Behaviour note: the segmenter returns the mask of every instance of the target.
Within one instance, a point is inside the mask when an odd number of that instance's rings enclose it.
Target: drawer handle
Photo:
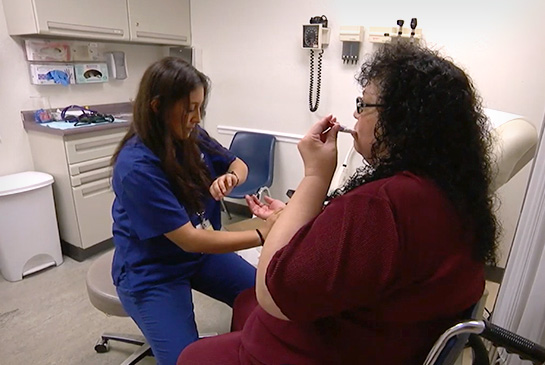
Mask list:
[[[108,28],[92,26],[88,26],[72,24],[59,22],[54,22],[48,21],[47,23],[49,30],[66,30],[75,32],[90,33],[96,33],[112,35],[117,36],[123,36],[124,32],[122,29]]]
[[[111,186],[109,180],[101,184],[96,184],[98,185],[83,188],[81,191],[83,197],[86,198],[101,194],[107,192],[111,192]]]
[[[70,167],[71,175],[74,176],[88,172],[101,169],[104,168],[110,168],[111,171],[110,160],[110,158],[107,158],[102,161],[87,164],[79,166],[72,166]]]
[[[176,40],[185,42],[189,38],[186,36],[182,36],[170,34],[163,33],[149,32],[141,31],[137,31],[136,33],[137,37],[144,38],[161,39],[165,39]]]
[[[111,175],[111,170],[109,167],[106,171],[102,171],[98,173],[88,174],[90,175],[84,175],[78,176],[73,178],[73,186],[78,186],[88,184],[105,178],[109,178]]]
[[[115,146],[119,143],[119,139],[117,138],[111,138],[104,140],[96,141],[80,143],[74,145],[75,151],[80,152],[97,148],[109,147],[113,145]]]

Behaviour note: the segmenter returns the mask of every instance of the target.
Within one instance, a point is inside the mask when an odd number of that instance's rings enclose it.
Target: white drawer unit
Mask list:
[[[114,194],[111,188],[111,158],[121,140],[127,131],[127,127],[112,129],[67,135],[59,135],[32,131],[28,132],[34,163],[37,170],[47,172],[54,176],[55,181],[53,185],[60,232],[64,253],[80,261],[93,252],[93,248],[112,240],[112,226],[111,209],[114,198]]]

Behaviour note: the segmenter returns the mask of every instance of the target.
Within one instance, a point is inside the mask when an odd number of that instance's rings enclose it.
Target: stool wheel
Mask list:
[[[95,351],[98,353],[104,353],[109,351],[109,347],[108,340],[106,339],[102,339],[102,338],[98,340],[94,347]]]

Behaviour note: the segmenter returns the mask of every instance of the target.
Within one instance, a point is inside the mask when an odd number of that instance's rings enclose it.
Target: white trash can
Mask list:
[[[45,173],[30,171],[0,177],[0,272],[7,281],[19,281],[25,276],[54,265],[60,265],[63,261],[52,190],[53,177]]]

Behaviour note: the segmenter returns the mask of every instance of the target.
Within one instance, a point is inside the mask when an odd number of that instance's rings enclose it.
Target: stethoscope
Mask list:
[[[70,105],[61,110],[61,119],[68,122],[75,122],[74,126],[95,123],[102,123],[106,122],[110,123],[114,122],[115,118],[111,115],[107,114],[102,114],[97,111],[84,107],[77,105]],[[80,110],[82,114],[78,116],[69,115],[65,114],[72,109]]]

